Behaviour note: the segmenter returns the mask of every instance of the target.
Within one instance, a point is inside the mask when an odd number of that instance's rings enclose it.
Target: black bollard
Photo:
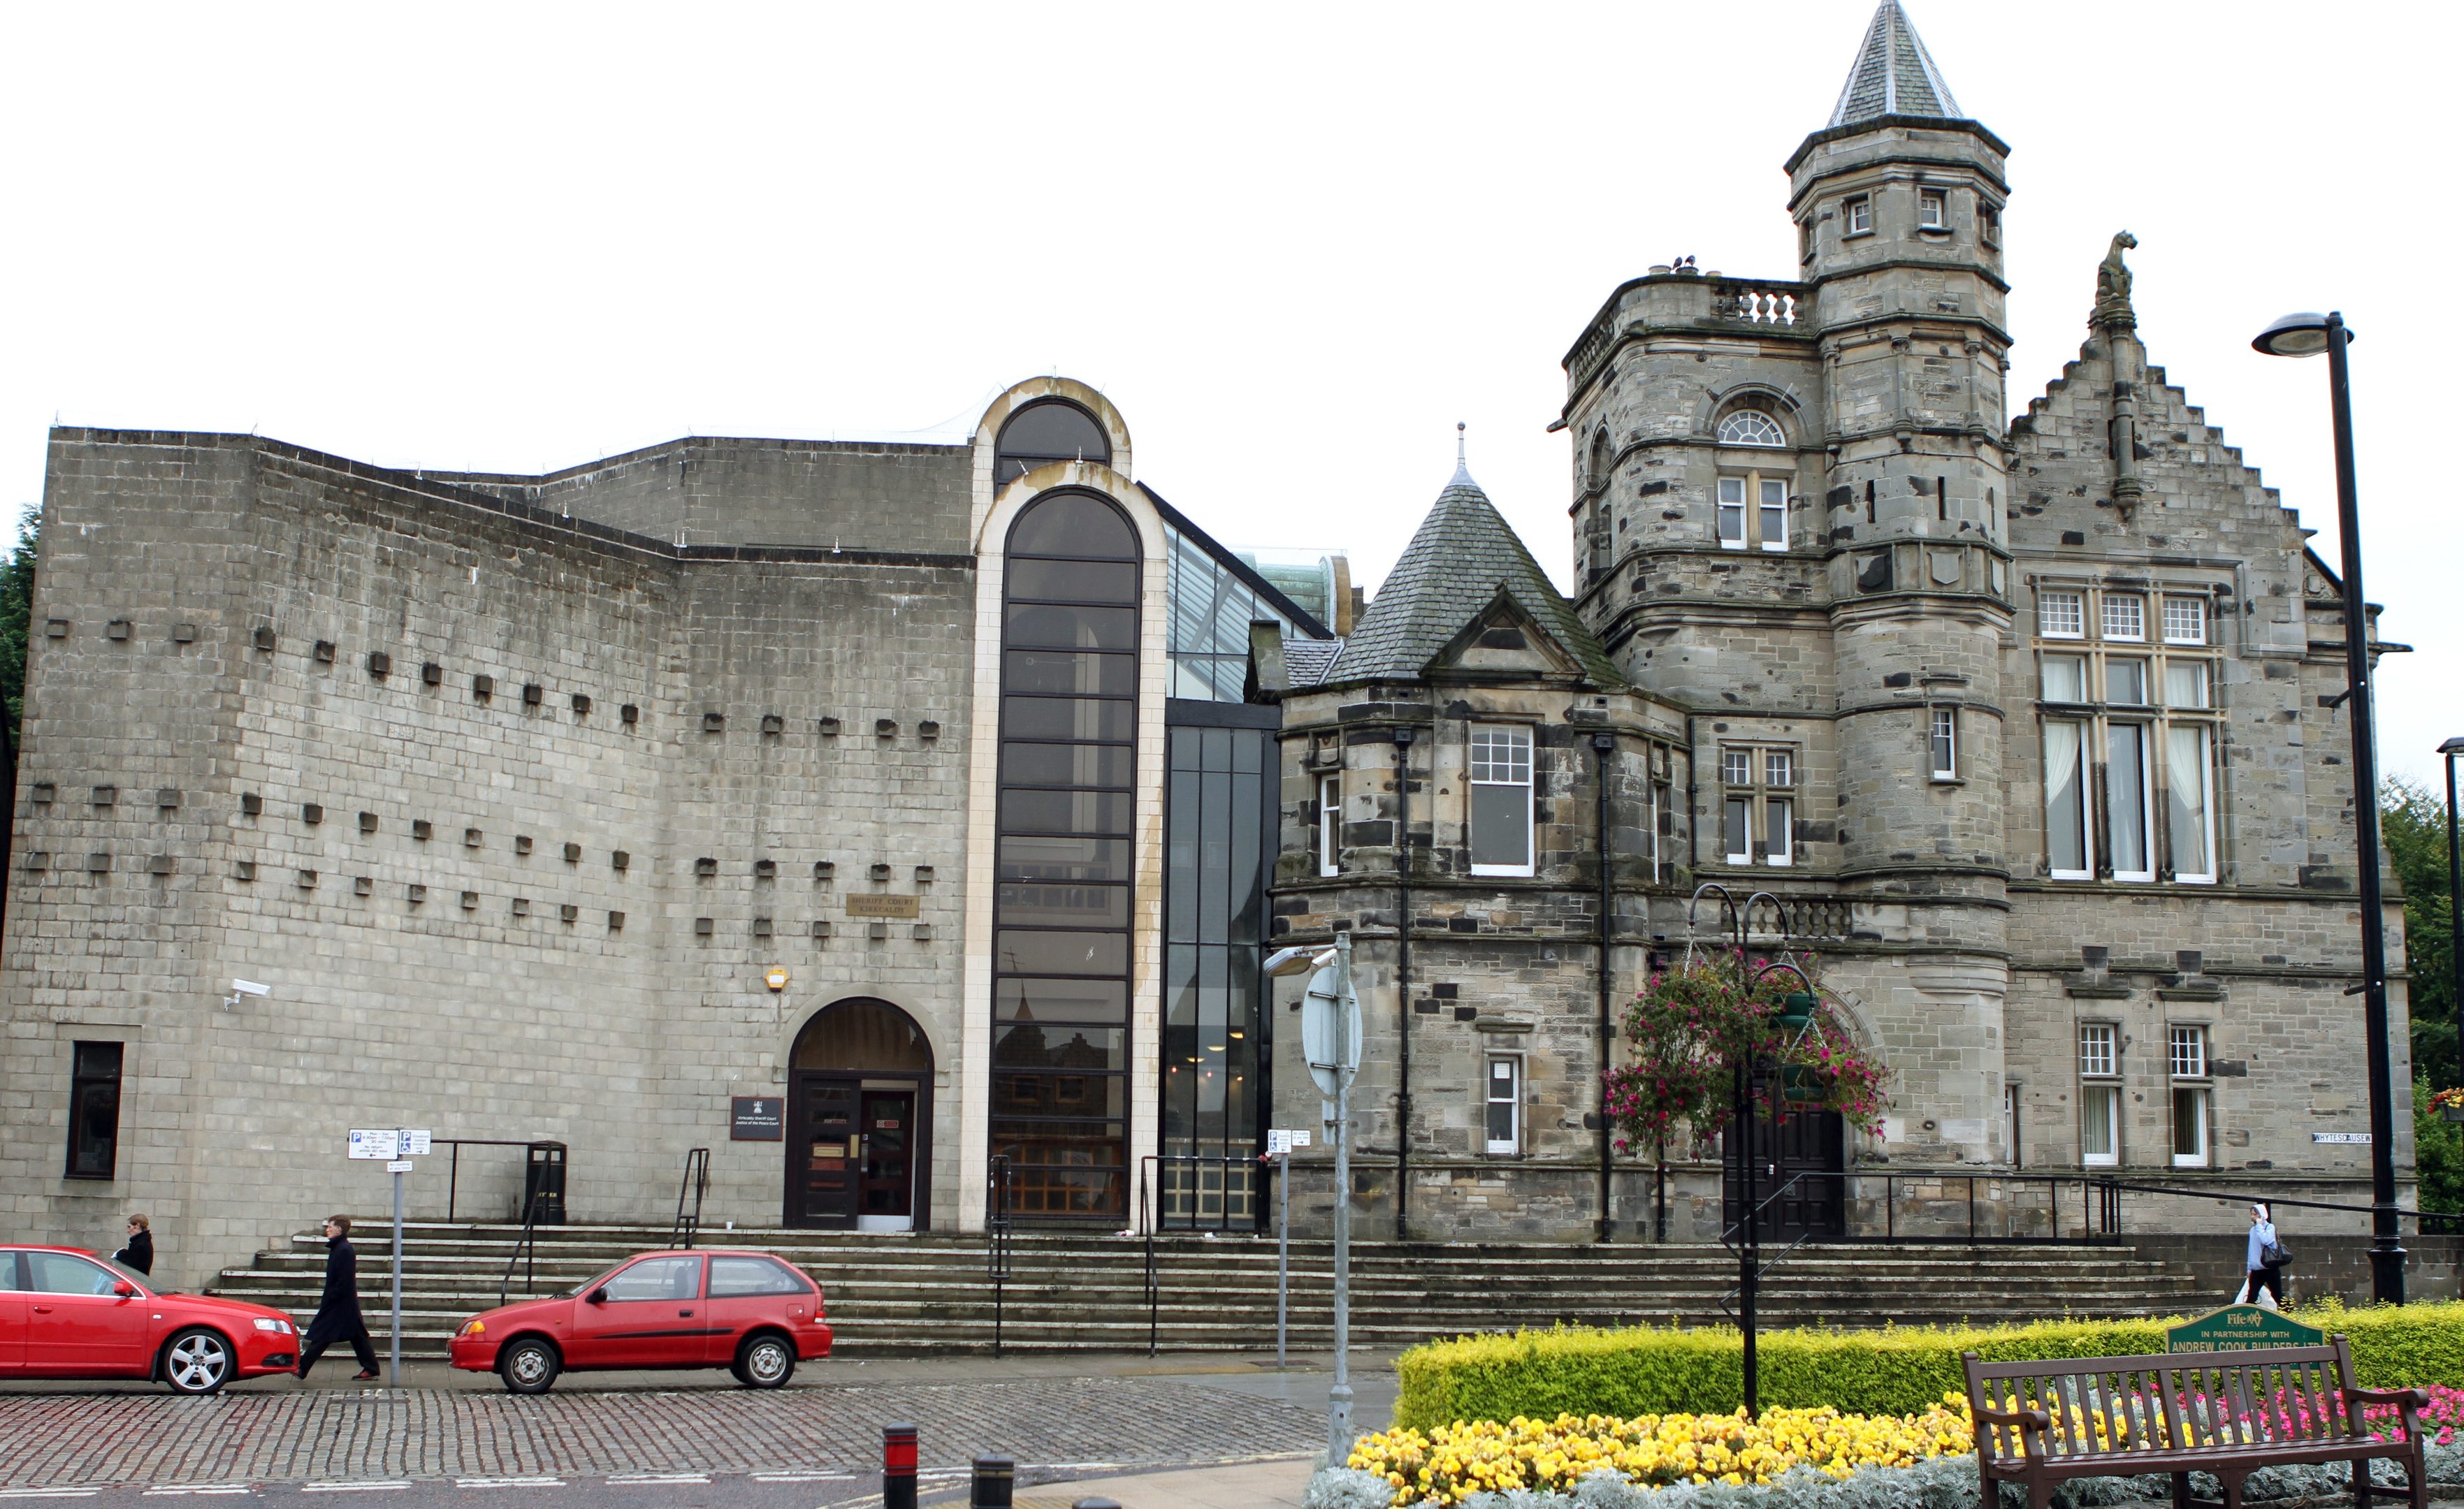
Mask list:
[[[887,1424],[883,1430],[882,1509],[917,1509],[917,1429],[913,1423]]]
[[[1015,1459],[1006,1455],[979,1455],[974,1459],[972,1487],[968,1509],[1012,1509],[1015,1474]]]

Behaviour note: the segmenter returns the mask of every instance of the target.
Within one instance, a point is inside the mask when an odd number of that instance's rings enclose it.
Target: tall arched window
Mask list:
[[[1118,506],[1093,493],[1048,492],[1021,511],[1009,534],[1005,579],[995,932],[991,1154],[1009,1159],[1009,1210],[1024,1216],[1116,1220],[1126,1213],[1129,994],[1141,555],[1135,530]]]
[[[1004,486],[1028,470],[1053,462],[1089,460],[1110,464],[1111,457],[1109,440],[1100,423],[1082,406],[1064,399],[1044,399],[1020,407],[1004,424],[996,442],[995,487]]]
[[[1591,448],[1587,470],[1587,485],[1590,490],[1596,491],[1606,486],[1610,480],[1614,454],[1608,431],[1604,427],[1595,433]]]
[[[1722,420],[1718,429],[1718,442],[1725,445],[1769,447],[1786,446],[1786,438],[1779,425],[1768,415],[1752,409],[1740,409],[1729,414]]]
[[[1613,472],[1614,449],[1608,431],[1604,426],[1595,432],[1587,465],[1587,488],[1593,495],[1586,521],[1589,573],[1595,578],[1606,571],[1613,557],[1613,512],[1608,494]]]

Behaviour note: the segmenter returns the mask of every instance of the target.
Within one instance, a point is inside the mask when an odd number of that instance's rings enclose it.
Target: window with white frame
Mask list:
[[[1922,189],[1919,193],[1919,211],[1918,222],[1921,228],[1936,230],[1947,228],[1946,192],[1938,189]]]
[[[2080,1148],[2082,1164],[2093,1167],[2109,1167],[2119,1164],[2121,1093],[2117,1024],[2089,1022],[2079,1025],[2079,1054],[2080,1087]]]
[[[1742,865],[1760,863],[1777,867],[1794,864],[1793,825],[1796,801],[1796,752],[1793,748],[1724,746],[1720,752],[1723,854],[1728,864]]]
[[[2145,599],[2134,594],[2108,593],[2101,593],[2101,637],[2107,641],[2145,642]]]
[[[1331,877],[1340,873],[1341,831],[1341,778],[1336,776],[1323,776],[1318,780],[1317,830],[1318,872],[1323,877]]]
[[[1937,707],[1931,710],[1929,746],[1931,776],[1933,779],[1946,781],[1958,779],[1958,716],[1956,708]]]
[[[1871,196],[1858,195],[1846,199],[1843,204],[1844,233],[1851,236],[1868,233],[1873,230]]]
[[[2171,1082],[2172,1122],[2172,1165],[2178,1168],[2205,1168],[2211,1161],[2209,1127],[2211,1106],[2207,1029],[2203,1026],[2168,1026],[2168,1064]]]
[[[1778,424],[1769,415],[1753,409],[1738,409],[1727,415],[1720,424],[1717,433],[1718,441],[1724,445],[1767,447],[1780,447],[1786,444],[1785,434]]]
[[[2209,643],[2205,598],[2178,592],[2157,593],[2161,643],[2150,644],[2146,593],[2040,586],[2038,632],[2042,727],[2047,872],[2056,879],[2214,884],[2218,879],[2216,656]]]
[[[1520,1152],[1522,1061],[1518,1055],[1489,1055],[1487,1061],[1485,1130],[1486,1154],[1510,1155]]]
[[[1727,549],[1784,552],[1789,548],[1787,526],[1787,480],[1753,472],[1739,476],[1724,476],[1718,479],[1718,523],[1720,546]]]
[[[1471,867],[1474,875],[1529,876],[1534,873],[1533,853],[1532,733],[1529,727],[1509,725],[1477,725],[1471,729],[1468,770]]]

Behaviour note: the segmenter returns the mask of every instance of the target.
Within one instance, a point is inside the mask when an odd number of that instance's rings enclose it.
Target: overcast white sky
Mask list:
[[[1374,584],[1450,473],[1455,422],[1469,423],[1472,470],[1562,583],[1570,562],[1561,357],[1616,283],[1682,252],[1730,273],[1786,277],[1794,265],[1782,161],[1828,115],[1872,9],[1864,0],[1575,6],[1315,5],[13,7],[0,20],[0,167],[11,214],[0,254],[0,503],[35,500],[50,423],[250,430],[382,464],[535,471],[683,434],[956,439],[1001,386],[1055,369],[1098,384],[1127,414],[1141,477],[1232,544],[1348,550]],[[2441,738],[2464,732],[2464,604],[2449,419],[2456,338],[2453,65],[2464,38],[2453,4],[1908,1],[1963,107],[2011,142],[2013,402],[2042,389],[2081,339],[2096,261],[2115,229],[2136,232],[2137,303],[2149,350],[2337,554],[2323,364],[2258,358],[2248,338],[2282,311],[2338,305],[2352,320],[2368,587],[2390,637],[2419,647],[2382,672],[2386,765],[2427,780]]]

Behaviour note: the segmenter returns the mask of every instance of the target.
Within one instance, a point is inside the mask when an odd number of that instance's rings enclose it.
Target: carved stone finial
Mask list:
[[[2135,329],[2135,313],[2131,303],[2132,274],[2123,260],[2123,252],[2138,246],[2136,238],[2125,230],[2113,235],[2107,253],[2098,267],[2097,295],[2091,324],[2111,329]]]

